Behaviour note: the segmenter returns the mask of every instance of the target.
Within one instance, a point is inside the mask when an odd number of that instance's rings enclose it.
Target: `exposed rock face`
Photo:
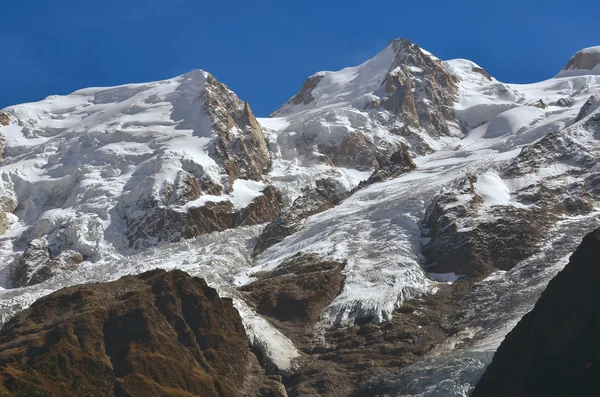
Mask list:
[[[8,218],[7,213],[11,213],[17,208],[18,202],[15,194],[9,190],[0,188],[0,235],[5,233],[9,226],[9,222]],[[1,140],[4,137],[0,134],[0,143],[1,145]]]
[[[82,285],[61,290],[41,299],[9,321],[0,334],[0,394],[14,396],[71,396],[78,395],[111,396],[286,396],[276,379],[266,377],[253,361],[241,320],[230,299],[222,298],[201,279],[189,277],[185,272],[156,270],[135,277],[128,276],[111,283]]]
[[[575,122],[578,122],[591,114],[591,112],[598,108],[600,105],[600,100],[596,100],[596,96],[592,95],[584,104],[580,110],[577,117],[576,116]]]
[[[202,196],[202,191],[199,180],[188,172],[180,171],[174,184],[174,188],[173,192],[169,198],[169,204],[184,204],[196,200]]]
[[[505,338],[495,355],[492,362],[474,390],[472,397],[516,396],[588,396],[597,395],[600,387],[600,341],[598,337],[600,330],[600,315],[599,311],[600,293],[600,228],[585,237],[579,247],[571,257],[568,265],[551,281],[531,312],[527,314]]]
[[[248,300],[256,305],[257,311],[264,315],[282,321],[294,321],[306,323],[315,323],[324,308],[340,293],[342,285],[342,270],[345,265],[341,262],[326,260],[315,254],[299,254],[287,260],[271,272],[254,274],[259,280],[242,287],[242,291],[248,292]]]
[[[427,261],[426,270],[437,273],[451,272],[472,277],[482,277],[497,269],[508,270],[524,259],[537,252],[548,231],[561,215],[574,216],[588,214],[597,206],[600,188],[600,182],[594,170],[600,150],[594,137],[600,129],[600,117],[592,110],[583,112],[585,116],[576,124],[561,131],[549,134],[535,143],[525,147],[518,156],[500,168],[497,180],[523,180],[536,174],[539,170],[549,166],[561,167],[566,170],[553,177],[531,184],[526,184],[517,191],[509,192],[509,200],[504,203],[486,204],[484,198],[477,193],[478,178],[473,175],[466,177],[461,184],[452,187],[451,191],[440,194],[428,210],[425,221],[426,236],[432,240],[423,248]]]
[[[455,191],[441,194],[429,208],[425,220],[426,237],[431,240],[424,247],[423,253],[427,259],[426,270],[435,273],[452,273],[475,278],[484,277],[496,270],[509,270],[522,260],[532,255],[539,249],[538,244],[544,237],[544,233],[556,216],[543,210],[533,210],[500,205],[487,211],[492,214],[489,219],[477,220],[478,212],[483,205],[483,199],[474,190],[474,178],[467,178],[461,186],[457,186]],[[463,202],[465,196],[470,196],[469,200]]]
[[[218,81],[210,74],[207,79],[206,85],[201,97],[204,101],[204,109],[212,121],[212,128],[217,135],[212,147],[212,153],[222,165],[228,176],[228,186],[230,191],[235,179],[243,179],[262,180],[264,174],[270,166],[271,162],[265,138],[260,127],[247,102],[243,102],[226,86]]]
[[[492,76],[484,69],[480,67],[475,67],[471,68],[471,71],[482,75],[488,80],[491,81],[493,80]]]
[[[286,237],[298,231],[302,226],[304,220],[310,216],[327,210],[334,206],[332,202],[317,191],[312,190],[295,200],[292,206],[286,210],[272,222],[267,225],[259,237],[254,250],[255,255],[260,253],[270,246],[281,241]]]
[[[387,179],[394,178],[418,168],[412,159],[407,147],[403,146],[399,151],[395,152],[383,166],[372,173],[368,180],[361,182],[356,189],[359,189],[374,183],[383,181]]]
[[[293,103],[297,105],[302,104],[307,105],[315,99],[312,95],[312,90],[316,88],[318,84],[322,79],[323,75],[316,74],[310,77],[306,80],[298,94],[297,94],[289,100]]]
[[[333,156],[335,164],[339,166],[352,166],[360,170],[369,170],[379,168],[379,164],[376,155],[376,149],[372,143],[368,141],[366,137],[360,132],[350,132],[342,142],[339,148],[339,153],[329,153],[329,155]]]
[[[4,135],[0,131],[0,162],[1,164],[4,160],[5,156],[6,144],[6,139]],[[10,116],[8,113],[4,112],[0,112],[0,126],[8,126],[10,123]]]
[[[229,201],[208,202],[201,206],[182,209],[176,205],[163,204],[155,201],[142,201],[136,206],[140,211],[144,211],[141,217],[127,218],[128,236],[131,246],[138,248],[144,248],[159,243],[177,242],[182,238],[191,238],[216,231],[220,231],[241,226],[254,225],[272,221],[280,215],[283,204],[280,193],[273,186],[269,186],[245,208],[238,209]],[[193,196],[198,191],[197,184],[193,183],[180,190]],[[174,197],[182,197],[178,195]]]
[[[64,251],[52,258],[49,245],[46,237],[32,240],[25,251],[17,261],[12,277],[12,283],[13,287],[23,287],[38,284],[50,278],[59,273],[76,270],[84,259],[80,252],[69,250]]]
[[[248,206],[240,211],[238,220],[236,226],[247,226],[270,222],[280,215],[283,207],[281,194],[274,186],[267,186],[267,188],[262,191],[262,195],[253,200]]]
[[[563,98],[560,98],[557,102],[557,106],[564,107],[568,107],[572,106],[575,102],[572,98],[568,98],[567,97]]]
[[[407,131],[401,131],[406,135],[411,128],[421,128],[433,137],[452,134],[448,123],[455,119],[453,106],[458,92],[458,86],[456,77],[447,71],[440,61],[426,54],[415,44],[405,39],[399,39],[390,42],[396,54],[384,83],[385,91],[390,95],[381,101],[380,105],[400,119],[406,125]]]
[[[572,76],[572,75],[587,74],[600,73],[600,47],[592,47],[580,51],[573,56],[561,71],[557,77]]]
[[[10,117],[8,113],[4,112],[0,112],[0,125],[2,126],[6,126],[10,124]]]

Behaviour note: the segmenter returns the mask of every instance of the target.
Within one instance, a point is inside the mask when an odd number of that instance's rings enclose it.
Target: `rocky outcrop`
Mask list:
[[[241,320],[230,299],[222,298],[201,279],[189,277],[185,272],[156,270],[135,277],[128,276],[112,283],[83,285],[63,289],[39,300],[9,321],[0,334],[0,395],[15,396],[174,396],[266,396],[281,397],[286,395],[277,378],[267,377],[253,358]]]
[[[6,139],[3,133],[1,131],[0,133],[0,163],[4,161],[5,156],[6,144]],[[0,126],[8,126],[10,123],[10,116],[8,113],[4,112],[0,112]]]
[[[365,135],[360,132],[350,132],[342,142],[337,153],[329,153],[334,159],[334,163],[339,166],[352,166],[360,170],[370,170],[379,168],[379,164],[376,155],[376,149],[373,143],[369,142]]]
[[[8,229],[10,225],[9,224],[8,213],[12,213],[17,207],[18,201],[14,192],[5,188],[0,188],[0,235],[5,233]],[[3,137],[0,132],[0,145]]]
[[[255,255],[259,254],[270,246],[282,241],[286,237],[291,235],[301,228],[306,218],[327,210],[334,206],[330,199],[316,191],[311,190],[295,200],[291,207],[287,209],[273,221],[266,226],[257,240],[254,251]]]
[[[592,95],[584,104],[580,110],[575,120],[575,123],[580,121],[589,115],[600,106],[600,100],[596,100],[596,96]]]
[[[600,47],[593,47],[584,49],[576,53],[569,61],[558,75],[557,77],[571,76],[574,75],[600,73]]]
[[[231,192],[234,180],[240,179],[262,180],[265,172],[269,169],[271,162],[266,141],[261,129],[247,102],[243,102],[226,86],[215,79],[212,75],[208,75],[205,88],[201,96],[204,103],[204,109],[210,118],[212,123],[211,127],[217,135],[212,144],[211,156],[215,157],[228,175],[227,188]]]
[[[600,387],[600,340],[598,336],[600,332],[600,290],[597,286],[600,282],[600,228],[585,237],[565,268],[551,281],[531,312],[526,315],[506,337],[495,354],[493,360],[474,390],[472,397],[516,396],[588,396],[597,395]]]
[[[194,175],[184,171],[180,171],[174,183],[174,188],[167,203],[179,205],[187,203],[196,200],[202,196],[202,189],[198,180]]]
[[[428,272],[439,273],[453,273],[464,276],[478,278],[484,277],[497,270],[509,270],[522,260],[536,253],[544,236],[544,231],[550,226],[554,216],[541,211],[531,211],[507,207],[489,211],[496,215],[492,221],[471,221],[472,227],[464,227],[460,219],[466,220],[472,215],[468,213],[468,207],[458,207],[447,210],[442,209],[442,202],[449,197],[442,196],[433,205],[425,226],[428,231],[425,236],[430,239],[422,251],[427,261],[425,267]]]
[[[312,76],[311,76],[305,81],[298,94],[291,98],[290,102],[296,105],[302,104],[306,105],[315,99],[312,95],[312,90],[317,87],[318,83],[322,80],[323,76],[322,74],[317,74]]]
[[[483,76],[488,80],[491,81],[493,80],[492,76],[484,69],[476,66],[471,68],[471,71],[482,75]]]
[[[400,119],[405,126],[401,134],[406,135],[413,129],[423,128],[430,136],[435,137],[452,134],[449,123],[454,122],[455,118],[453,107],[458,93],[458,83],[456,77],[447,71],[440,60],[436,59],[425,53],[415,44],[405,39],[398,39],[390,43],[394,50],[396,55],[383,85],[388,96],[380,101],[372,103],[372,107],[377,105],[381,106]]]
[[[357,190],[369,185],[389,179],[398,177],[417,168],[409,152],[408,147],[404,146],[401,149],[394,153],[382,167],[374,171],[366,181],[361,181],[355,190]]]
[[[539,244],[545,236],[545,231],[552,225],[559,213],[567,212],[549,190],[530,192],[522,192],[522,199],[530,204],[536,203],[528,208],[509,205],[498,205],[485,209],[485,215],[481,220],[478,214],[483,205],[483,199],[475,190],[476,177],[469,176],[451,192],[446,192],[437,197],[427,210],[424,223],[424,236],[429,240],[422,250],[426,260],[425,267],[427,271],[435,273],[449,273],[476,278],[484,277],[497,270],[509,270],[522,260],[539,251]]]
[[[560,98],[557,102],[556,105],[560,107],[570,107],[575,103],[574,99],[566,97],[562,97],[564,98]]]
[[[8,126],[10,123],[10,116],[8,113],[4,112],[0,112],[0,126]]]
[[[213,202],[207,202],[201,206],[185,208],[174,204],[161,203],[156,200],[140,200],[135,206],[140,212],[140,216],[126,218],[128,238],[131,246],[137,249],[142,249],[158,244],[176,242],[183,238],[191,238],[217,231],[221,231],[241,226],[255,225],[272,221],[280,215],[283,206],[281,194],[273,186],[268,186],[245,208],[236,208],[231,202],[226,200]],[[194,193],[195,183],[189,188],[189,192]]]
[[[76,270],[84,260],[83,255],[77,251],[69,250],[62,251],[58,255],[52,256],[48,241],[45,237],[31,240],[27,248],[17,261],[12,276],[12,283],[13,287],[22,287],[29,286],[41,283],[60,273]]]
[[[241,290],[247,293],[247,300],[255,305],[257,311],[261,314],[282,321],[292,321],[306,323],[314,323],[322,312],[341,291],[342,285],[342,271],[344,264],[340,262],[325,259],[316,254],[298,254],[285,261],[273,271],[253,274],[258,280],[241,288]]]

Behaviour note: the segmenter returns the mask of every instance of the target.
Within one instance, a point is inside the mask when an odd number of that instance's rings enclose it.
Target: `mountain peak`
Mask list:
[[[595,75],[600,74],[600,46],[586,48],[579,51],[574,55],[556,77],[565,77],[581,75]]]
[[[403,47],[407,47],[415,44],[408,39],[406,38],[398,38],[390,40],[388,46],[392,46],[396,48]]]

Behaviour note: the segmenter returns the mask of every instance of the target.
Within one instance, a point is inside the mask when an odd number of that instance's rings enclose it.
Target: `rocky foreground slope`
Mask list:
[[[241,320],[230,299],[222,298],[201,279],[191,277],[183,272],[158,270],[104,284],[91,284],[62,289],[40,300],[11,319],[0,332],[0,395],[5,396],[233,396],[284,396],[285,392],[277,378],[267,377],[248,347],[247,338]]]
[[[248,342],[261,365],[290,396],[468,396],[506,334],[531,310],[550,279],[565,266],[581,238],[600,224],[600,58],[596,47],[579,51],[555,78],[532,84],[503,84],[481,67],[464,59],[443,61],[406,39],[397,39],[363,65],[309,76],[303,88],[269,118],[255,118],[249,105],[207,72],[197,70],[169,80],[107,88],[91,88],[1,110],[0,223],[0,322],[4,323],[43,297],[64,287],[93,282],[104,283],[157,268],[183,270],[204,280],[237,308]]]

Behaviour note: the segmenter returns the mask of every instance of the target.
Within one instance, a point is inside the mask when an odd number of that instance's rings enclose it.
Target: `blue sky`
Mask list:
[[[0,108],[13,104],[39,100],[53,94],[64,94],[89,86],[105,86],[165,79],[199,68],[207,70],[229,86],[261,116],[266,116],[297,92],[306,77],[320,70],[334,70],[361,63],[383,49],[392,38],[406,37],[443,59],[468,58],[479,64],[502,82],[533,82],[554,76],[578,49],[600,44],[597,19],[600,14],[600,2],[591,0],[426,1],[304,0],[273,1],[133,0],[63,0],[51,2],[38,0],[21,0],[4,7],[0,33]]]

